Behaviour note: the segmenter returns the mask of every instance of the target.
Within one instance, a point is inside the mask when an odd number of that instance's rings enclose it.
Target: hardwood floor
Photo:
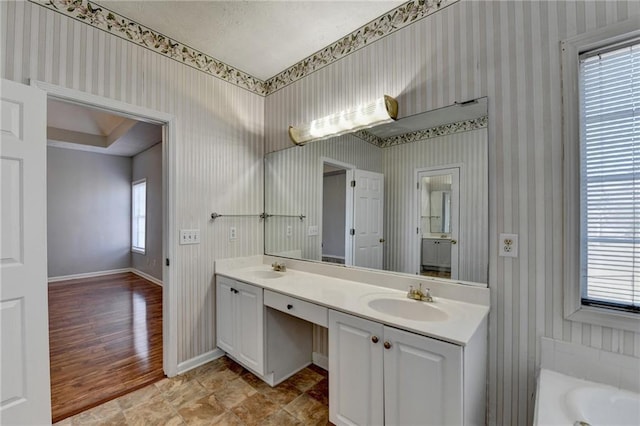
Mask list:
[[[162,368],[162,288],[132,273],[123,273],[87,279],[63,281],[49,284],[49,318],[51,389],[52,393],[52,417],[55,422],[162,379],[164,375]]]

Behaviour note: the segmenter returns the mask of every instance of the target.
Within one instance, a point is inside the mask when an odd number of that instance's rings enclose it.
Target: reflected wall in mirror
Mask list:
[[[488,270],[488,210],[487,105],[485,97],[469,106],[453,106],[405,118],[371,129],[270,153],[265,156],[265,211],[269,216],[265,221],[265,254],[456,279],[486,283]],[[289,216],[305,215],[302,220]]]

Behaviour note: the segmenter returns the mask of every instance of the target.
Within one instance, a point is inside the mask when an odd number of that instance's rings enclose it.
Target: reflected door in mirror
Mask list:
[[[370,268],[382,269],[383,263],[383,211],[384,189],[384,174],[361,170],[355,170],[354,205],[354,250],[353,265]]]

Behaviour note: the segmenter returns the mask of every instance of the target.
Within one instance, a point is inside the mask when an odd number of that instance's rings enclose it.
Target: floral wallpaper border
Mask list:
[[[459,1],[460,0],[411,0],[374,20],[348,35],[265,81],[252,76],[210,56],[107,9],[88,0],[28,0],[34,3],[43,6],[147,48],[182,63],[260,95],[267,96],[385,36]]]
[[[301,61],[266,81],[268,95],[273,93],[306,76],[358,50],[363,47],[423,18],[459,1],[460,0],[412,0],[379,17],[348,35]]]
[[[353,133],[355,134],[353,135],[371,144],[376,146],[381,147],[385,140],[376,135],[366,130],[359,130]]]
[[[395,136],[383,139],[381,143],[377,144],[382,148],[386,148],[402,144],[453,134],[475,130],[488,127],[488,116],[484,116],[475,119],[467,120],[448,124]]]

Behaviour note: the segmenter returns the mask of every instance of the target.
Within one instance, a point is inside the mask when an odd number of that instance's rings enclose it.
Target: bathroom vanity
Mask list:
[[[286,272],[272,271],[270,265],[275,258],[266,256],[216,261],[217,344],[219,348],[273,387],[312,362],[312,325],[329,328],[329,402],[330,420],[335,424],[406,424],[485,424],[488,292],[487,287],[458,284],[441,280],[426,280],[411,276],[289,260]],[[430,288],[435,300],[431,303],[407,299],[406,294],[410,285],[418,286],[419,281]]]

